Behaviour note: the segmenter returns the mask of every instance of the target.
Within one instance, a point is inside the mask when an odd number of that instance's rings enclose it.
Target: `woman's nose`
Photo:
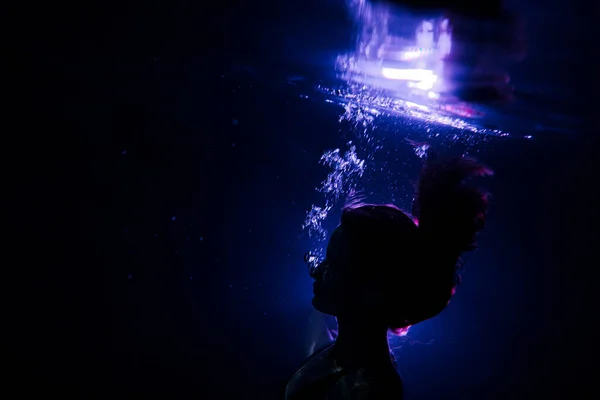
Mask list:
[[[310,252],[307,252],[304,256],[304,260],[307,264],[309,269],[309,274],[312,278],[316,280],[319,279],[318,272],[321,268],[320,267],[323,263],[324,262],[318,263],[317,262],[317,257]]]

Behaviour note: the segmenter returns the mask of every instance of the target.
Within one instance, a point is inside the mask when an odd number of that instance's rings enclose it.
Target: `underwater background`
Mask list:
[[[195,398],[281,398],[287,380],[306,357],[311,338],[311,283],[303,254],[319,250],[339,217],[340,208],[350,192],[358,192],[371,202],[392,202],[408,210],[423,154],[410,142],[427,143],[444,155],[470,154],[494,169],[496,176],[481,183],[494,195],[487,228],[480,237],[480,249],[467,256],[456,296],[442,315],[413,327],[405,337],[391,340],[408,399],[578,398],[595,365],[596,229],[595,133],[593,125],[597,79],[593,14],[576,1],[506,2],[527,20],[528,56],[510,72],[520,100],[518,111],[488,107],[488,125],[457,126],[405,108],[393,111],[338,95],[334,58],[352,46],[352,28],[342,0],[256,3],[140,2],[42,5],[27,22],[40,33],[29,39],[34,61],[30,79],[22,85],[36,115],[23,117],[13,149],[21,149],[13,166],[20,173],[7,180],[21,195],[13,206],[9,270],[16,271],[13,301],[16,360],[12,369],[24,394],[38,386],[66,397]]]

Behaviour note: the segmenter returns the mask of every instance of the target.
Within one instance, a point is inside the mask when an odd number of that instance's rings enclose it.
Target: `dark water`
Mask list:
[[[344,151],[352,139],[366,157],[375,143],[358,140],[351,124],[338,122],[344,108],[326,102],[313,86],[327,74],[327,57],[345,45],[343,14],[336,3],[324,5],[279,3],[211,13],[196,4],[65,7],[82,18],[45,21],[49,33],[36,41],[42,64],[33,82],[39,82],[39,119],[33,122],[37,146],[28,145],[32,180],[17,182],[23,193],[15,236],[20,272],[16,329],[19,337],[17,371],[24,390],[37,384],[50,393],[157,398],[279,398],[283,386],[305,355],[307,319],[310,311],[310,282],[302,257],[315,243],[300,231],[308,209],[324,199],[315,189],[330,171],[317,162],[324,151],[339,148]],[[445,139],[462,133],[445,128],[435,144],[451,155],[467,149],[496,170],[495,178],[484,184],[495,195],[487,231],[481,236],[482,249],[468,256],[464,282],[451,306],[439,317],[414,328],[396,353],[409,398],[433,399],[577,398],[592,370],[595,345],[594,281],[595,223],[594,138],[587,129],[588,101],[581,97],[569,71],[587,65],[567,49],[567,44],[584,47],[591,40],[579,35],[581,10],[562,3],[544,10],[521,5],[530,22],[531,55],[513,75],[519,89],[542,100],[525,117],[543,115],[543,107],[555,107],[566,115],[568,130],[535,132],[533,139],[495,138],[472,142]],[[386,170],[368,174],[374,198],[407,202],[419,160],[403,139],[425,139],[428,126],[400,117],[383,118],[370,134],[380,146],[370,165],[385,163]],[[318,31],[326,30],[328,40],[318,41]],[[291,76],[304,78],[289,83]]]

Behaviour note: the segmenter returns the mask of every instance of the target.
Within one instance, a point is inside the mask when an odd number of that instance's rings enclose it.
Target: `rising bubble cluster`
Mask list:
[[[339,204],[341,199],[346,199],[349,195],[355,191],[359,183],[359,179],[363,176],[366,167],[365,161],[357,156],[356,150],[356,146],[350,142],[346,145],[350,148],[343,153],[338,149],[326,151],[321,157],[320,162],[331,169],[327,176],[316,190],[324,195],[324,201],[322,205],[314,205],[307,213],[303,226],[308,232],[309,236],[317,241],[316,248],[312,250],[306,260],[312,268],[322,260],[324,243],[327,239],[328,233],[323,224],[332,209]]]
[[[331,168],[332,170],[317,190],[338,201],[340,196],[355,188],[357,183],[354,178],[363,176],[365,168],[365,162],[356,155],[356,146],[351,146],[349,150],[342,156],[339,149],[327,151],[321,158],[321,162]]]
[[[319,163],[329,168],[329,172],[316,191],[323,195],[322,202],[314,205],[308,210],[302,227],[313,241],[313,249],[308,255],[306,260],[312,268],[322,260],[328,233],[329,218],[337,213],[350,198],[358,193],[364,201],[376,203],[392,203],[402,208],[410,210],[413,197],[414,181],[420,169],[421,159],[425,157],[430,146],[441,152],[458,146],[464,154],[469,153],[493,139],[511,137],[509,133],[501,130],[482,126],[480,118],[480,110],[463,103],[442,103],[434,92],[421,96],[400,96],[392,91],[340,76],[341,80],[329,85],[323,83],[315,87],[323,97],[325,102],[340,106],[339,122],[341,135],[340,139],[345,142],[345,147],[329,150],[323,153]]]

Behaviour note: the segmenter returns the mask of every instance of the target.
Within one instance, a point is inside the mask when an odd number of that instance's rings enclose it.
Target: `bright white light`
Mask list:
[[[432,70],[418,69],[406,69],[386,68],[382,68],[382,74],[385,78],[390,79],[399,80],[422,81],[434,82],[437,80],[437,76],[433,72]]]
[[[387,79],[412,81],[408,82],[408,86],[422,90],[428,90],[432,88],[438,77],[431,70],[419,69],[404,69],[386,68],[382,68],[382,75]]]

